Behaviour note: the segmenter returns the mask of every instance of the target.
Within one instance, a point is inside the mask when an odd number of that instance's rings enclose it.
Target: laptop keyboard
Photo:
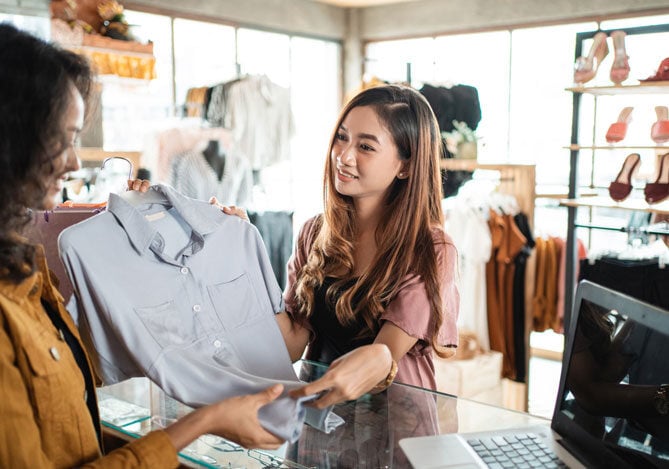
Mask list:
[[[567,468],[568,466],[562,462],[552,450],[545,445],[537,434],[527,433],[529,434],[516,434],[477,439],[468,439],[467,442],[491,469],[510,468]]]

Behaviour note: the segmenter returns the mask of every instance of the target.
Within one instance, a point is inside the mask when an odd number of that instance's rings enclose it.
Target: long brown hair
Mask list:
[[[382,123],[392,136],[401,160],[406,162],[403,171],[409,175],[406,179],[396,178],[387,191],[382,213],[375,235],[378,250],[368,270],[356,279],[352,287],[344,290],[336,300],[335,309],[338,320],[343,324],[351,324],[357,318],[362,320],[367,327],[360,334],[374,336],[380,330],[379,318],[385,307],[397,294],[403,280],[410,274],[420,275],[425,285],[431,308],[432,336],[430,342],[436,353],[441,356],[453,355],[437,343],[437,335],[443,321],[442,302],[434,242],[444,242],[443,235],[434,237],[444,223],[440,200],[442,192],[439,166],[442,144],[436,119],[427,101],[414,89],[396,85],[387,85],[364,90],[354,97],[342,110],[331,138],[325,165],[324,182],[324,211],[318,233],[296,283],[296,294],[300,316],[309,317],[314,305],[314,290],[322,284],[326,276],[338,278],[326,293],[331,302],[343,284],[354,280],[353,252],[357,229],[353,199],[337,192],[335,188],[334,163],[331,156],[336,134],[346,116],[355,107],[372,106]]]
[[[84,58],[55,46],[7,24],[0,24],[0,113],[3,117],[0,121],[0,278],[19,282],[33,273],[35,247],[20,236],[31,219],[28,209],[39,207],[45,195],[44,177],[54,173],[52,159],[66,147],[63,118],[72,98],[71,90],[73,85],[80,93],[84,101],[88,100],[93,81],[91,69]]]

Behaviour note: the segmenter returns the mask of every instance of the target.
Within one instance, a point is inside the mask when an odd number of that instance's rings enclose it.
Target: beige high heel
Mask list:
[[[582,84],[587,82],[594,78],[599,66],[608,53],[607,37],[604,32],[599,32],[594,35],[592,45],[587,56],[578,57],[574,66],[574,82],[578,84]]]
[[[614,60],[610,72],[610,80],[617,85],[619,85],[628,78],[630,70],[627,53],[626,54],[625,41],[626,33],[623,31],[613,31],[611,34],[614,50]]]

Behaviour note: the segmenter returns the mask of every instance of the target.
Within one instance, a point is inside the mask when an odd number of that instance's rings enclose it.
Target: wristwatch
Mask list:
[[[665,416],[669,415],[669,384],[664,384],[659,386],[653,399],[655,409],[660,415]]]

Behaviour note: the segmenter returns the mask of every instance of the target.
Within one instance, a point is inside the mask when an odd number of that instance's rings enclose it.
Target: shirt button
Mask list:
[[[200,312],[201,310],[201,305],[197,304],[195,305],[194,305],[192,309],[193,309],[194,312]]]
[[[55,347],[51,347],[49,350],[50,353],[55,361],[59,361],[60,359],[60,355],[57,348]]]
[[[186,267],[182,267],[180,270],[181,273],[184,274],[184,275],[189,273],[189,269]]]
[[[219,348],[220,348],[222,344],[220,340],[215,340],[213,343],[214,347]]]

